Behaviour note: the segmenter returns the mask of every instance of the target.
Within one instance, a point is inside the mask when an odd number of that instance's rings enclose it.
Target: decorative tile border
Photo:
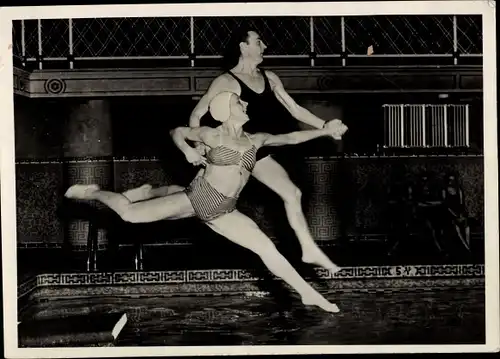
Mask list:
[[[143,285],[200,284],[215,284],[251,282],[258,281],[257,277],[252,276],[250,272],[243,270],[234,270],[214,269],[212,270],[187,270],[152,272],[81,273],[43,274],[37,276],[19,286],[18,293],[18,298],[24,297],[36,288],[59,287],[81,287]],[[365,282],[362,287],[367,287],[367,282],[372,279],[394,280],[409,279],[413,282],[425,280],[433,280],[437,278],[477,278],[484,277],[484,264],[463,264],[461,265],[419,265],[395,266],[348,267],[333,275],[325,270],[321,269],[316,270],[319,279],[338,281],[352,280]]]

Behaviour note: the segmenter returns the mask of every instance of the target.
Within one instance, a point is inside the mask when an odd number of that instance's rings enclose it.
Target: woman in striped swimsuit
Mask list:
[[[338,312],[338,307],[326,299],[305,281],[279,252],[271,241],[250,218],[235,209],[238,197],[248,180],[255,164],[258,149],[264,146],[276,146],[302,143],[318,137],[344,133],[347,129],[341,122],[334,121],[322,130],[301,131],[278,135],[271,135],[263,133],[248,135],[241,129],[248,119],[246,112],[246,105],[235,93],[223,92],[215,97],[210,104],[212,117],[222,123],[218,128],[199,127],[194,129],[187,127],[177,128],[171,132],[174,141],[190,163],[199,162],[205,166],[186,189],[176,186],[163,187],[155,190],[147,186],[121,194],[100,190],[98,185],[72,185],[64,195],[69,198],[97,200],[108,206],[128,222],[141,223],[184,218],[197,216],[213,230],[231,241],[256,253],[272,273],[281,278],[297,291],[305,305],[314,305],[330,312]],[[205,157],[186,143],[186,140],[202,142],[210,149]]]

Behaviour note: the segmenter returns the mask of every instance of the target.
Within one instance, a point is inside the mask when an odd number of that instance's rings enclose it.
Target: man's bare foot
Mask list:
[[[97,184],[85,185],[77,184],[72,186],[66,191],[66,192],[64,196],[68,198],[77,199],[92,199],[93,195],[93,193],[101,189],[100,188]]]
[[[314,293],[309,296],[305,297],[302,298],[302,303],[307,306],[317,306],[322,309],[328,312],[335,313],[341,312],[340,311],[340,310],[336,304],[332,303],[331,303],[325,298],[318,293]]]
[[[321,250],[321,249],[316,246],[312,246],[308,249],[303,251],[302,261],[305,263],[316,265],[325,269],[329,271],[333,274],[341,270],[341,268],[332,262]]]
[[[149,184],[145,184],[141,186],[140,187],[125,191],[121,194],[124,196],[132,202],[136,202],[146,200],[151,198],[152,197],[151,193],[152,187],[153,186]]]

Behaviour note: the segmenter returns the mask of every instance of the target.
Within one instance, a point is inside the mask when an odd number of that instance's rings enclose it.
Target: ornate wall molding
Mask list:
[[[25,96],[30,97],[30,77],[31,73],[27,71],[14,67],[13,70],[13,89],[15,94],[21,95]]]
[[[220,70],[205,68],[178,68],[160,69],[121,69],[57,70],[36,70],[30,73],[19,69],[14,69],[14,93],[34,98],[126,96],[184,95],[193,96],[202,94],[216,76],[220,74]],[[347,68],[335,67],[305,67],[269,68],[277,73],[290,93],[358,93],[377,92],[381,93],[422,92],[482,92],[482,68],[477,66],[447,67],[434,67],[410,67],[351,67]]]

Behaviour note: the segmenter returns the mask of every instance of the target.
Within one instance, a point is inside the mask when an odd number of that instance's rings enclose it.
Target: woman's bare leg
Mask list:
[[[167,186],[163,186],[155,188],[151,188],[150,193],[152,197],[152,198],[161,197],[165,196],[184,191],[185,187],[177,185],[171,185]]]
[[[255,178],[264,184],[281,197],[284,202],[286,212],[288,220],[300,243],[302,251],[302,260],[307,263],[318,265],[334,273],[341,269],[328,258],[319,248],[313,238],[309,230],[308,224],[302,209],[301,198],[301,191],[292,181],[285,170],[280,164],[270,157],[267,157],[258,161],[252,173]]]
[[[273,243],[260,229],[254,221],[238,211],[234,211],[207,223],[208,226],[221,235],[235,243],[252,251],[258,255],[271,272],[282,279],[298,292],[304,304],[318,306],[326,311],[333,312],[338,312],[339,310],[335,304],[331,303],[319,293],[299,275],[293,267],[279,252]]]
[[[175,193],[170,195],[140,202],[134,204],[122,194],[102,190],[96,185],[72,185],[64,195],[69,198],[88,200],[96,200],[102,202],[114,211],[125,221],[133,223],[148,223],[168,219],[172,220],[190,217],[194,215],[194,210],[186,194],[182,192]]]
[[[139,187],[131,189],[121,193],[126,197],[132,202],[137,202],[145,200],[159,197],[163,197],[171,194],[183,191],[186,188],[181,186],[176,185],[164,186],[154,188],[149,184],[145,184]]]

